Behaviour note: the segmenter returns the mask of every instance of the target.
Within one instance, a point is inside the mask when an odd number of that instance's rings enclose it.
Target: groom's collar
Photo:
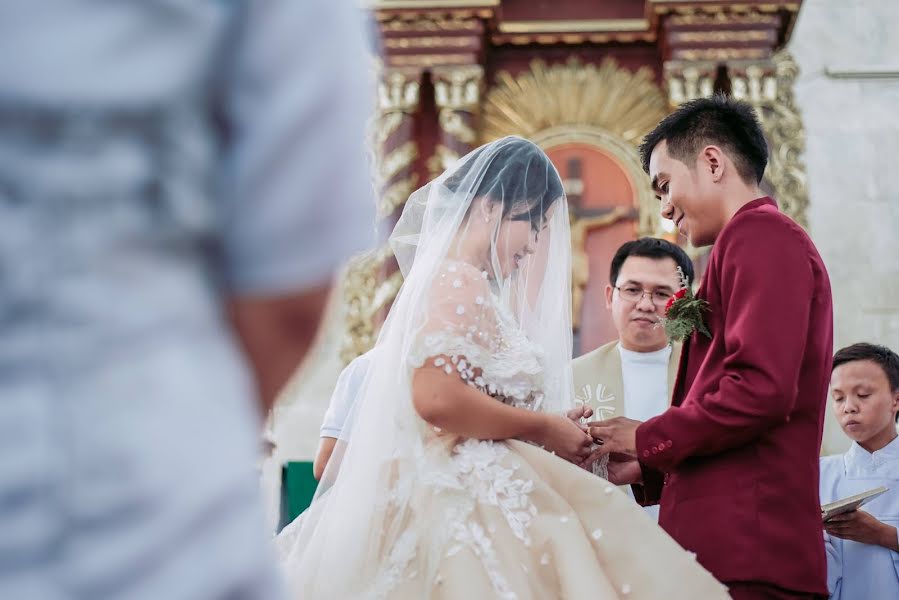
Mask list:
[[[778,205],[774,199],[768,196],[765,196],[748,202],[738,209],[736,213],[730,218],[719,233],[716,239],[716,242],[730,229],[733,222],[740,214],[768,206],[772,206],[777,211],[779,211]]]
[[[765,196],[751,201],[742,206],[734,215],[734,217],[744,212],[758,208],[769,204],[779,210],[777,203],[774,199],[768,196]]]

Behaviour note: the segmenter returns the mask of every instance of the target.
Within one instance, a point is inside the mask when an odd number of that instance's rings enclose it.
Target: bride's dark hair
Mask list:
[[[492,154],[489,164],[484,166],[479,158],[486,145],[474,151],[474,155],[443,183],[454,193],[474,188],[474,197],[482,197],[502,206],[502,217],[514,220],[529,220],[533,223],[539,223],[552,205],[563,196],[562,183],[556,170],[543,150],[530,141],[517,137],[507,137],[500,141],[499,149]],[[482,172],[480,181],[472,180],[472,172]]]

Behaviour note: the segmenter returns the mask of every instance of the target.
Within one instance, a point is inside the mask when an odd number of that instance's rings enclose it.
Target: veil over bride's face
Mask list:
[[[477,148],[410,197],[389,241],[405,280],[380,337],[396,323],[406,318],[408,325],[396,325],[402,331],[413,331],[431,316],[443,295],[454,296],[471,291],[474,300],[486,298],[485,290],[493,297],[494,303],[521,331],[524,337],[543,350],[547,372],[558,374],[551,397],[561,402],[568,400],[566,372],[571,353],[570,300],[570,233],[567,209],[561,178],[546,154],[532,142],[515,136],[503,138]],[[472,271],[491,282],[485,287],[454,276],[444,281],[445,273],[455,273],[456,266],[444,263],[463,262],[473,267]],[[462,315],[469,314],[465,306],[452,306]]]
[[[549,224],[557,198],[544,205],[545,212],[534,220],[527,210],[523,214],[503,215],[503,203],[494,201],[489,198],[480,198],[475,201],[464,226],[456,250],[459,255],[482,257],[483,268],[494,277],[498,276],[492,272],[489,256],[494,249],[499,269],[498,278],[503,279],[508,278],[521,268],[525,261],[535,254],[548,233]],[[523,207],[537,206],[539,201],[529,200]]]
[[[521,263],[536,251],[538,240],[539,231],[536,226],[520,221],[506,220],[500,226],[497,238],[497,245],[500,250],[498,258],[502,277],[506,277],[519,268]]]
[[[505,138],[497,142],[479,148],[466,158],[464,163],[449,171],[437,181],[459,202],[465,202],[466,197],[470,198],[448,254],[449,257],[468,261],[485,270],[492,279],[503,280],[518,272],[540,248],[556,206],[564,203],[564,195],[559,175],[544,152],[531,142],[518,138]]]

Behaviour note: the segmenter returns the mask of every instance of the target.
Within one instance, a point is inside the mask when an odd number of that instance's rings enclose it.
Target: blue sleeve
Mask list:
[[[828,534],[824,532],[824,540],[827,563],[827,584],[831,600],[840,600],[841,596],[842,572],[842,545],[841,540],[833,538]]]
[[[374,240],[374,203],[365,140],[366,123],[374,103],[362,12],[351,2],[324,0],[272,0],[262,3],[250,3],[239,23],[239,33],[226,43],[235,45],[223,77],[223,113],[227,134],[226,157],[219,181],[224,210],[222,232],[226,279],[234,293],[281,293],[299,291],[327,282],[348,256],[371,247]]]
[[[842,540],[831,536],[824,531],[824,541],[827,565],[827,585],[832,599],[840,599],[842,583]],[[835,486],[841,475],[843,468],[843,455],[835,455],[820,458],[819,493],[821,505],[837,500],[835,496]]]
[[[894,569],[897,579],[897,583],[899,583],[899,553],[892,551],[890,551],[891,556]],[[899,528],[897,528],[897,536],[899,536]]]

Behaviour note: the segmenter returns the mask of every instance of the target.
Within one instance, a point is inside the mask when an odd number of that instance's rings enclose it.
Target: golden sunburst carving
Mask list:
[[[508,135],[519,135],[533,141],[545,149],[572,142],[591,144],[618,162],[633,184],[635,193],[634,204],[640,212],[637,235],[663,236],[657,202],[639,159],[637,146],[642,139],[668,112],[667,98],[655,83],[652,72],[647,66],[633,72],[620,68],[614,59],[607,58],[599,66],[583,64],[575,58],[566,63],[549,66],[538,60],[532,62],[530,70],[515,77],[507,72],[500,72],[492,89],[488,92],[483,105],[481,139],[485,142]]]
[[[497,75],[495,84],[486,96],[482,112],[482,140],[488,141],[512,134],[530,138],[542,130],[565,125],[574,126],[579,125],[600,128],[635,146],[668,112],[667,100],[655,82],[653,72],[645,66],[634,72],[620,68],[615,60],[607,57],[599,67],[572,59],[563,64],[548,65],[538,60],[532,61],[530,70],[516,77],[504,71]]]

